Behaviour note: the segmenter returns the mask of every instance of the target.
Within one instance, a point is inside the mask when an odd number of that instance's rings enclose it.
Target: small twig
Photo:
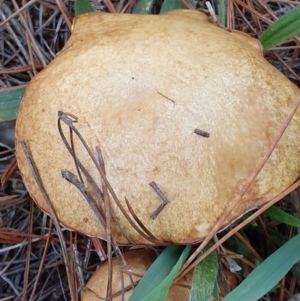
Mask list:
[[[93,245],[95,248],[95,250],[100,260],[100,261],[104,261],[107,260],[107,255],[102,246],[101,241],[99,238],[95,237],[91,237],[91,242],[92,240]]]
[[[111,231],[110,216],[111,218],[110,211],[109,198],[107,186],[106,185],[102,178],[101,177],[102,185],[102,190],[104,198],[105,217],[106,223],[107,243],[108,265],[108,280],[106,298],[107,296],[108,300],[112,300],[112,277],[113,273],[112,258],[112,248],[111,235],[112,237]],[[103,157],[100,149],[97,145],[96,150],[100,168],[102,169],[104,174],[106,175],[106,172]]]
[[[300,82],[300,78],[297,74],[289,65],[285,63],[281,57],[275,52],[274,53],[275,57],[277,58],[279,62],[283,64],[287,69],[298,81],[299,82]]]
[[[30,261],[32,246],[32,239],[30,238],[29,237],[27,246],[26,255],[25,268],[23,278],[23,287],[21,300],[23,301],[27,300],[27,294],[29,278],[30,266]],[[33,224],[33,202],[30,202],[29,218],[28,229],[28,233],[32,234]]]
[[[47,62],[45,60],[43,56],[31,31],[27,24],[25,19],[21,13],[20,15],[20,19],[22,22],[22,23],[26,30],[26,32],[28,35],[29,36],[32,47],[34,48],[37,55],[41,61],[45,68],[47,66]],[[15,0],[12,0],[16,9],[20,9],[19,8]],[[32,64],[33,66],[34,62],[30,59],[29,62],[33,63]],[[28,56],[30,57],[30,55]]]
[[[27,8],[39,0],[32,0],[28,2],[16,11],[16,12],[12,14],[6,19],[1,23],[0,24],[0,28],[6,24],[8,22],[19,14]]]
[[[30,296],[29,301],[32,301],[35,295],[36,290],[38,285],[38,281],[42,272],[43,268],[43,265],[45,261],[46,255],[48,251],[48,247],[50,242],[51,237],[51,233],[53,225],[53,221],[54,220],[50,219],[49,230],[49,234],[47,237],[43,251],[43,252],[40,264],[39,265],[39,270],[38,268],[36,279],[35,279],[33,288]]]
[[[17,168],[17,162],[16,157],[14,157],[7,167],[3,173],[0,177],[0,187],[4,185],[9,179],[15,171]]]
[[[77,173],[81,182],[84,183],[79,167],[77,163],[77,160],[75,160],[76,156],[73,137],[73,132],[71,128],[69,128],[69,133],[70,137],[71,147],[73,152],[73,156],[72,156],[73,158]],[[77,119],[74,119],[73,122],[77,122]]]
[[[157,240],[153,234],[148,230],[137,216],[134,211],[126,197],[125,196],[125,201],[127,206],[129,210],[129,212],[130,212],[134,219],[138,224],[144,231],[146,234],[154,240]]]
[[[120,13],[124,13],[129,12],[129,11],[134,4],[135,4],[136,0],[129,0],[125,5],[121,11]]]
[[[113,4],[112,4],[111,0],[103,0],[103,1],[107,7],[109,12],[112,13],[117,13]]]
[[[187,0],[182,0],[182,2],[186,5],[188,9],[195,10],[195,7]]]
[[[14,262],[14,261],[19,255],[28,241],[27,239],[25,240],[23,240],[23,242],[17,245],[18,249],[13,256],[13,257],[10,261],[0,272],[0,276],[1,278],[3,274],[5,274]],[[4,258],[3,255],[2,257]]]
[[[263,259],[258,253],[246,239],[238,232],[236,232],[235,235],[247,248],[252,255],[258,260],[261,262],[263,261]]]
[[[175,101],[161,93],[162,92],[157,91],[158,94],[162,96],[168,100],[170,100],[175,106]]]
[[[162,202],[161,204],[150,217],[153,221],[163,209],[169,202],[155,182],[151,182],[150,185],[160,198],[161,198]]]
[[[194,134],[195,132],[196,134],[201,136],[204,137],[209,138],[210,136],[210,134],[208,132],[201,130],[197,128],[194,130]]]
[[[71,16],[66,7],[64,3],[60,0],[56,0],[56,2],[63,16],[64,20],[65,21],[67,26],[70,31],[71,31],[72,25],[72,24],[69,19]]]

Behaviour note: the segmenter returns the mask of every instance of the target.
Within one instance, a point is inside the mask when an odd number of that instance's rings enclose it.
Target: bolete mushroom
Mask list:
[[[155,255],[153,249],[147,249],[143,250],[132,250],[123,254],[123,257],[126,263],[126,267],[121,265],[115,256],[112,260],[112,301],[122,301],[122,279],[121,275],[123,275],[124,301],[127,301],[133,292],[132,285],[129,275],[131,275],[135,286],[155,260]],[[108,261],[102,263],[88,281],[82,295],[81,301],[97,301],[102,300],[106,297],[108,281]],[[190,296],[193,279],[193,274],[194,270],[192,270],[188,273],[175,284],[172,285],[169,290],[166,301],[186,301],[190,300]],[[222,269],[222,272],[224,276],[224,281],[231,292],[237,285],[237,280],[233,273]],[[224,283],[218,283],[220,296],[224,298],[227,294]]]
[[[188,10],[179,10],[160,15],[144,15],[89,13],[76,17],[72,34],[64,48],[54,61],[31,81],[23,98],[16,124],[16,149],[19,168],[29,192],[40,208],[47,212],[47,206],[33,177],[20,144],[20,138],[26,141],[46,191],[62,224],[71,229],[76,229],[88,235],[106,238],[106,233],[82,195],[75,186],[61,177],[61,170],[66,169],[77,175],[77,168],[58,131],[57,120],[59,110],[78,116],[76,127],[96,157],[96,146],[100,147],[106,170],[106,176],[116,195],[128,212],[125,197],[138,218],[158,241],[174,243],[195,243],[205,237],[237,195],[264,155],[300,93],[298,88],[264,59],[259,49],[257,41],[241,33],[231,32],[212,23],[205,14]],[[246,212],[262,205],[293,183],[298,176],[300,169],[299,112],[297,112],[270,158],[246,194],[224,223],[224,228]],[[101,188],[101,176],[80,140],[74,133],[73,138],[75,154],[92,178]],[[147,242],[129,223],[110,196],[110,207],[127,236],[134,242],[143,243]],[[83,181],[103,212],[103,202],[83,174]],[[113,222],[111,230],[118,243],[127,244],[127,240]],[[68,126],[62,124],[62,131],[70,143]],[[163,202],[167,203],[161,211],[157,210]]]
[[[124,253],[124,258],[127,264],[128,272],[124,267],[120,267],[116,257],[113,258],[112,263],[113,267],[112,278],[112,291],[113,297],[112,301],[120,301],[122,300],[127,301],[133,292],[132,288],[132,284],[128,275],[131,274],[134,282],[138,282],[153,262],[155,258],[154,250],[149,249],[147,250],[135,250]],[[108,273],[108,263],[106,262],[100,266],[89,280],[82,295],[81,301],[97,301],[106,298]],[[166,301],[188,301],[192,282],[192,272],[190,272],[175,285],[171,286]],[[124,299],[122,299],[122,283],[121,272],[123,275],[124,295]]]

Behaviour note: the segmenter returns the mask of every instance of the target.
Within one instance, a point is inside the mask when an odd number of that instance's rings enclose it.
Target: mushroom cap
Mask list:
[[[95,294],[102,298],[106,297],[108,273],[108,262],[104,262],[96,271],[89,280],[86,286],[89,290],[85,290],[82,295],[81,301],[98,301],[99,299]],[[138,250],[130,251],[123,254],[125,260],[128,268],[132,273],[132,275],[139,275],[143,276],[155,259],[155,256],[153,250],[149,249],[144,251]],[[166,301],[188,301],[190,289],[192,282],[192,272],[190,272],[178,282],[181,285],[173,285],[170,289]],[[122,287],[121,282],[120,270],[117,259],[114,257],[112,260],[113,271],[112,276],[113,277],[112,284],[112,291],[113,295],[121,291]],[[123,273],[124,281],[124,287],[129,287],[131,283],[128,274]],[[132,293],[132,289],[124,293],[124,301],[128,300]],[[121,301],[123,296],[118,295],[113,298],[112,301]],[[136,276],[132,276],[134,281],[140,280],[141,278]]]
[[[240,191],[268,149],[276,134],[300,93],[298,88],[266,61],[262,56],[256,40],[235,32],[230,32],[211,23],[203,13],[187,10],[180,10],[161,15],[142,15],[91,13],[76,17],[72,35],[59,55],[30,82],[23,98],[16,122],[16,150],[19,167],[28,191],[41,209],[48,212],[48,208],[36,184],[20,145],[20,139],[24,139],[29,148],[46,191],[62,224],[68,228],[78,230],[88,235],[106,238],[106,233],[81,193],[72,184],[61,178],[61,169],[67,169],[76,174],[76,167],[59,134],[57,124],[58,111],[72,113],[79,118],[75,125],[94,154],[99,145],[104,160],[107,178],[118,198],[126,209],[125,196],[136,215],[159,241],[186,244],[195,243],[205,237]],[[300,170],[299,113],[297,112],[274,152],[240,203],[225,221],[223,227],[227,226],[246,212],[262,205],[293,183],[298,176]],[[101,176],[78,138],[74,136],[74,146],[76,155],[101,188]],[[110,207],[129,238],[138,243],[148,242],[132,228],[110,196]],[[154,181],[169,202],[154,220],[150,217],[163,201],[150,185]],[[123,244],[129,243],[112,222],[112,232],[117,242]],[[89,183],[84,180],[89,192],[93,195],[103,212],[103,204]],[[210,133],[208,138],[195,133],[195,128]],[[63,125],[63,132],[69,140],[69,129]]]

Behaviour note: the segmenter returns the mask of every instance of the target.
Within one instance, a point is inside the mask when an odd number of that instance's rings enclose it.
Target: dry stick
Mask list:
[[[261,19],[261,20],[265,22],[269,25],[273,24],[274,21],[269,18],[266,16],[260,13],[256,10],[245,3],[243,1],[239,0],[232,0],[238,5],[239,5],[250,12],[251,14],[255,15]]]
[[[126,262],[123,256],[120,257],[117,253],[116,255],[117,259],[119,268],[119,271],[121,279],[121,290],[113,295],[113,296],[115,299],[115,295],[122,295],[122,301],[124,300],[124,293],[129,290],[131,289],[133,291],[136,285],[136,282],[133,281],[132,273],[130,268],[129,270]],[[124,273],[128,274],[131,284],[130,284],[125,287],[124,284]],[[126,270],[123,269],[125,268]]]
[[[150,184],[151,188],[155,191],[162,201],[162,202],[152,215],[150,217],[153,221],[163,209],[169,202],[168,200],[162,192],[155,182],[151,182]]]
[[[20,242],[22,242],[17,245],[15,245],[8,247],[4,248],[3,246],[0,250],[0,254],[8,250],[13,249],[16,247],[20,246],[24,240],[24,238],[28,238],[26,237],[32,238],[32,242],[36,242],[42,240],[47,240],[48,236],[49,235],[38,235],[25,233],[15,232],[7,232],[1,231],[0,234],[0,238],[2,238],[6,239],[11,238],[11,239],[15,238],[14,243]],[[59,242],[59,239],[55,237],[51,237],[50,240],[53,242]],[[71,244],[67,239],[66,243],[70,245]]]
[[[256,267],[254,263],[253,263],[249,260],[244,257],[246,256],[238,256],[240,255],[236,253],[223,247],[223,248],[225,252],[225,254],[233,255],[237,257],[238,259],[239,257],[239,260],[243,262],[253,269]]]
[[[261,227],[263,233],[266,237],[268,241],[268,244],[272,252],[273,252],[277,249],[276,248],[267,230],[264,222],[263,221],[261,216],[258,216],[257,221],[260,226],[260,229]]]
[[[299,5],[300,3],[300,1],[296,1],[292,0],[293,1],[285,0],[275,0],[271,2],[279,3],[288,4]]]
[[[297,100],[294,105],[294,106],[277,133],[276,137],[270,146],[268,150],[252,174],[249,179],[240,192],[237,197],[235,197],[231,205],[227,209],[205,239],[204,240],[197,249],[190,257],[183,266],[180,271],[179,275],[181,277],[185,275],[188,267],[195,258],[201,252],[211,239],[220,229],[226,219],[238,204],[249,188],[261,170],[268,160],[276,146],[277,145],[286,129],[294,115],[300,104],[300,96]]]
[[[84,183],[79,167],[75,158],[76,158],[75,147],[74,148],[73,132],[71,128],[69,128],[70,137],[72,152],[73,150],[73,156],[72,156],[73,158],[77,173],[81,182]],[[77,120],[76,121],[77,123]]]
[[[107,243],[108,265],[108,282],[107,287],[106,298],[108,298],[108,300],[112,300],[112,258],[111,237],[112,233],[111,235],[110,215],[109,198],[107,187],[101,176],[102,185],[102,189],[104,200],[105,213],[106,227]],[[96,150],[100,168],[102,169],[104,174],[106,175],[106,172],[102,154],[100,149],[97,145]]]
[[[129,211],[132,216],[137,223],[144,231],[147,235],[153,239],[157,240],[155,236],[153,236],[151,232],[148,230],[137,216],[134,211],[126,197],[125,196],[125,201]]]
[[[235,8],[240,15],[242,20],[248,25],[250,30],[255,33],[257,34],[257,32],[251,24],[249,20],[246,17],[244,13],[240,10],[239,6],[235,3],[233,4]],[[251,17],[254,18],[255,14],[254,16]],[[243,26],[242,28],[244,28]],[[241,31],[243,31],[242,29]]]
[[[26,41],[28,49],[29,56],[31,61],[31,64],[33,68],[33,74],[36,75],[37,73],[37,69],[36,71],[33,55],[32,48],[30,44],[30,40],[29,35],[27,29],[25,32],[26,37]],[[23,11],[22,14],[25,22],[27,22],[28,18],[28,13],[27,11]],[[22,6],[23,6],[27,3],[24,3],[24,0],[22,0]]]
[[[279,296],[278,301],[284,301],[284,296],[285,290],[282,288],[285,288],[285,279],[287,278],[283,277],[280,283],[280,285]]]
[[[124,4],[125,0],[120,0],[116,5],[115,10],[116,8],[116,13],[120,13],[122,10],[122,8]]]
[[[103,0],[103,1],[107,7],[109,12],[112,13],[116,13],[116,12],[115,8],[110,0]]]
[[[45,68],[47,65],[47,63],[44,58],[42,54],[30,29],[27,24],[25,19],[24,18],[22,14],[20,15],[20,19],[22,23],[25,28],[28,35],[30,39],[32,47],[35,49],[37,55],[41,61]],[[15,0],[12,0],[15,8],[19,10],[19,6],[17,4]],[[30,46],[29,44],[28,47]]]
[[[235,235],[242,243],[243,244],[244,244],[252,255],[261,262],[263,261],[263,259],[258,253],[246,239],[238,232],[236,232]]]
[[[288,65],[288,67],[292,69],[295,64],[297,59],[298,59],[299,55],[299,52],[300,44],[299,46],[298,44],[299,48],[294,47],[296,48],[292,49],[294,50],[292,56]],[[285,73],[288,78],[290,75],[290,73],[286,71]],[[298,81],[300,81],[300,79],[298,76]]]
[[[258,17],[256,15],[252,14],[252,18],[255,25],[259,32],[262,32],[262,27]],[[250,7],[254,8],[254,5],[253,0],[246,0],[246,2]],[[244,16],[244,14],[241,15]],[[255,30],[252,31],[255,32]]]
[[[254,213],[243,222],[236,227],[230,231],[223,237],[213,246],[202,255],[192,264],[185,270],[179,274],[175,280],[176,283],[178,281],[197,265],[214,251],[222,244],[237,232],[256,218],[269,208],[279,201],[284,197],[293,191],[297,188],[300,187],[300,180],[299,180],[287,189],[278,195],[265,205]]]
[[[51,237],[51,233],[53,225],[53,221],[54,220],[50,219],[49,231],[49,235],[47,237],[44,248],[41,261],[39,265],[39,268],[36,277],[33,287],[32,292],[28,301],[32,301],[35,295],[36,289],[37,289],[38,281],[42,272],[44,263],[45,261],[46,255],[48,251],[48,247],[50,242]]]
[[[233,5],[233,1],[231,0],[227,0],[227,20],[226,24],[228,29],[231,30],[235,28],[234,20]]]
[[[14,264],[14,262],[21,252],[22,250],[23,252],[23,248],[25,245],[27,240],[24,239],[22,242],[22,243],[19,244],[19,248],[18,249],[13,256],[13,257],[0,272],[0,276],[1,278],[4,273],[8,271],[12,264]]]
[[[22,139],[21,138],[20,142],[28,164],[32,173],[36,183],[39,188],[44,199],[48,207],[50,214],[50,215],[54,222],[54,224],[56,228],[58,237],[59,237],[66,269],[67,277],[70,290],[71,300],[74,301],[75,299],[74,291],[71,274],[70,273],[70,266],[69,268],[70,261],[67,255],[67,250],[64,238],[60,229],[60,225],[54,209],[50,200],[47,193],[46,192],[43,184],[32,157],[30,153],[24,140]]]
[[[33,4],[39,0],[32,0],[30,1],[17,10],[16,12],[12,14],[6,19],[1,23],[0,22],[0,27],[4,26],[6,23],[19,14],[28,7],[32,5]]]
[[[90,240],[91,238],[91,243],[92,243],[95,249],[95,251],[97,254],[101,262],[107,260],[107,256],[106,253],[103,248],[102,245],[100,238],[96,237],[91,237]]]
[[[78,252],[77,247],[77,242],[78,244],[77,237],[77,231],[70,231],[69,234],[69,238],[72,243],[71,246],[69,256],[72,257],[72,261],[74,261],[75,262],[71,265],[72,275],[73,276],[72,278],[74,286],[76,292],[79,292],[78,287],[78,281],[81,281],[80,276],[80,270],[81,266],[80,265]],[[76,301],[78,301],[78,294],[76,294]]]
[[[120,13],[130,12],[128,11],[128,9],[129,11],[134,4],[135,4],[136,0],[129,0],[125,6],[123,8]]]
[[[21,300],[24,301],[27,299],[26,296],[27,295],[28,283],[30,268],[30,258],[32,247],[32,239],[30,238],[29,237],[28,241],[26,253],[26,257],[25,268],[23,279],[23,288]],[[31,235],[32,232],[33,226],[33,203],[32,201],[30,202],[29,219],[28,231]]]
[[[1,156],[5,154],[15,152],[15,148],[12,148],[7,150],[1,151],[0,150],[0,154]],[[3,92],[3,89],[1,89],[1,92]]]
[[[4,185],[9,179],[17,168],[17,162],[16,157],[14,157],[7,167],[3,173],[0,177],[0,187]]]
[[[283,64],[292,75],[295,76],[295,77],[300,83],[300,78],[297,74],[290,66],[286,64],[280,56],[275,52],[274,53],[275,57],[277,58],[279,62]]]
[[[187,0],[182,0],[182,2],[186,5],[188,9],[192,10],[196,10],[194,6]]]
[[[67,26],[70,32],[72,28],[72,24],[69,19],[70,15],[68,17],[67,13],[69,13],[64,3],[60,0],[56,0],[56,2],[63,16]]]
[[[34,67],[35,68],[38,70],[42,69],[45,67],[41,64],[38,63],[33,65],[28,65],[20,67],[15,67],[10,69],[6,69],[0,70],[0,74],[5,74],[3,75],[11,74],[15,74],[30,71],[32,71]],[[19,86],[18,87],[19,89]]]
[[[22,43],[19,37],[14,31],[12,27],[8,22],[5,26],[10,36],[16,44],[18,46],[19,50],[16,50],[14,46],[12,45],[8,39],[6,39],[6,42],[11,49],[14,53],[14,56],[17,56],[21,64],[26,65],[31,62],[30,61],[27,52]],[[7,10],[4,2],[3,7],[3,9],[0,8],[0,18],[5,19],[6,17],[4,13],[4,11],[7,15]],[[31,78],[32,77],[32,73],[30,72],[28,72],[28,74]],[[0,90],[4,91],[7,89],[2,89]],[[22,56],[22,54],[24,56],[24,60]],[[18,53],[20,52],[21,54]]]
[[[82,262],[82,265],[85,270],[87,270],[89,261],[91,256],[91,252],[92,242],[90,237],[85,237],[85,242],[86,240],[85,245],[86,249],[85,250],[85,254],[84,258]]]
[[[5,88],[1,89],[1,92],[7,92],[17,90],[21,88],[26,88],[27,86],[27,84],[23,84],[25,85],[21,85],[14,87]],[[11,149],[8,151],[15,151],[15,148]],[[1,18],[1,14],[0,16]]]

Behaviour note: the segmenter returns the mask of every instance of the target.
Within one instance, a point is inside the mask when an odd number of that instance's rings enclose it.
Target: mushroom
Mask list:
[[[123,274],[124,296],[124,301],[127,301],[131,295],[133,291],[131,287],[132,284],[128,275],[132,275],[133,282],[137,283],[146,272],[155,259],[155,255],[153,249],[146,249],[142,250],[132,250],[123,254],[123,257],[126,263],[126,266],[121,267],[116,257],[112,258],[112,294],[113,296],[112,301],[122,301],[122,281],[121,274]],[[81,301],[98,301],[106,298],[108,273],[108,261],[102,263],[88,281],[84,290],[83,291]],[[193,270],[192,270],[182,278],[175,284],[172,285],[169,290],[166,301],[186,301],[190,300],[190,294],[193,281]],[[218,284],[220,296],[224,298],[227,294],[225,287],[224,281],[226,281],[227,289],[231,291],[237,286],[237,280],[234,274],[225,269],[221,269],[224,276],[223,284],[220,280]]]
[[[144,15],[89,13],[75,17],[73,33],[61,53],[41,72],[30,83],[23,98],[16,122],[16,150],[19,167],[28,191],[41,209],[48,213],[48,208],[34,179],[20,144],[21,138],[26,141],[46,191],[62,224],[69,229],[75,229],[91,236],[106,238],[106,232],[80,192],[74,185],[62,178],[61,171],[65,169],[77,175],[76,163],[63,142],[57,126],[58,112],[71,113],[78,117],[78,122],[74,124],[96,158],[98,146],[105,165],[106,177],[116,196],[130,216],[126,200],[130,205],[134,214],[159,242],[187,244],[196,243],[205,237],[237,195],[264,155],[300,93],[298,88],[263,58],[258,41],[238,32],[231,32],[210,22],[205,14],[188,10],[179,10],[160,15]],[[297,112],[270,158],[244,197],[224,222],[223,229],[247,212],[261,206],[294,182],[300,172],[299,112]],[[119,244],[138,243],[150,243],[132,227],[109,192],[110,209],[129,240],[124,237],[113,220],[111,226],[112,233]],[[75,155],[100,188],[102,177],[79,138],[74,133],[73,138]],[[81,172],[86,189],[94,197],[103,214],[103,202],[91,184]],[[63,134],[71,144],[68,125],[61,124]]]
[[[123,270],[124,287],[126,291],[124,294],[124,301],[127,301],[131,295],[133,291],[131,288],[131,282],[129,276],[131,274],[134,282],[138,282],[153,262],[155,258],[153,250],[149,249],[145,250],[135,250],[124,253],[124,258],[128,268],[128,273],[124,273],[124,267],[120,267],[115,256],[112,261],[113,266],[112,279],[112,291],[113,297],[112,301],[122,301],[122,287],[121,274]],[[106,298],[108,273],[108,263],[104,262],[96,271],[89,280],[82,295],[81,301],[97,301]],[[190,272],[175,285],[171,286],[166,301],[189,301],[189,295],[192,282],[192,272]],[[140,277],[136,276],[140,274]]]

